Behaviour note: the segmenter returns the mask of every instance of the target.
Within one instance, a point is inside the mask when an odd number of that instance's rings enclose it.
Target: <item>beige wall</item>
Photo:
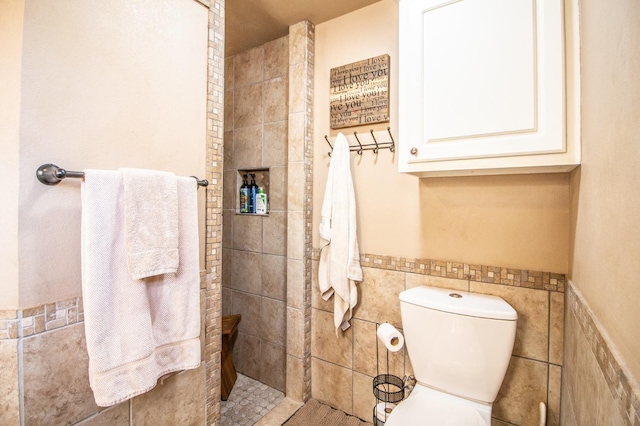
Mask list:
[[[352,169],[358,209],[358,232],[361,252],[413,258],[425,258],[564,273],[568,272],[569,181],[565,174],[423,179],[397,173],[396,155],[387,150],[381,150],[377,156],[370,151],[365,151],[362,156],[352,153]],[[330,130],[329,113],[329,73],[332,68],[387,53],[391,58],[390,85],[390,124],[393,135],[397,137],[398,111],[397,91],[398,47],[398,1],[384,0],[373,5],[317,26],[315,67],[314,188],[313,212],[314,248],[319,246],[317,231],[329,163],[328,150],[324,135],[334,136],[338,132]],[[345,128],[345,135],[356,130],[366,138],[370,127]],[[388,123],[372,127],[384,130]]]
[[[116,169],[120,167],[152,168],[172,171],[179,175],[204,175],[205,137],[207,9],[195,2],[180,0],[164,1],[161,7],[121,0],[113,4],[60,1],[27,2],[25,7],[22,73],[19,80],[22,90],[20,111],[19,162],[14,168],[19,168],[19,253],[20,257],[19,306],[26,307],[80,295],[80,181],[68,180],[55,187],[42,186],[34,177],[36,168],[41,164],[51,162],[70,170],[89,168]]]
[[[638,137],[640,133],[640,82],[640,3],[632,0],[604,4],[600,1],[581,1],[582,89],[582,136],[583,158],[580,173],[573,175],[574,196],[574,247],[570,278],[579,289],[636,380],[640,379],[640,341],[638,332],[640,289],[637,279],[640,272],[640,167],[640,148]]]

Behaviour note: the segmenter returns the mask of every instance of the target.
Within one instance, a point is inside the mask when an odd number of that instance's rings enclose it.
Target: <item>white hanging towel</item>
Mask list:
[[[126,246],[128,269],[133,279],[140,279],[162,274],[177,272],[179,262],[178,243],[178,205],[177,178],[173,173],[160,171],[122,168],[124,191]]]
[[[197,185],[192,177],[178,177],[179,264],[177,273],[136,280],[129,275],[125,249],[124,194],[121,172],[86,170],[82,188],[82,231],[81,236],[82,282],[86,339],[89,356],[89,379],[97,405],[105,407],[113,405],[152,389],[162,375],[181,370],[197,368],[200,364],[200,332],[199,271],[197,210]]]
[[[319,268],[319,286],[323,297],[326,301],[334,294],[334,323],[337,335],[339,329],[344,330],[349,328],[353,309],[357,303],[357,291],[356,282],[362,281],[363,277],[357,240],[356,211],[355,195],[350,167],[350,151],[348,141],[343,134],[339,132],[334,144],[321,213],[320,236],[325,243],[321,250]]]

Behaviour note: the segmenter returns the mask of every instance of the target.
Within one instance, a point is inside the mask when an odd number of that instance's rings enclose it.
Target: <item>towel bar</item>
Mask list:
[[[38,180],[45,185],[56,185],[65,178],[84,178],[84,172],[76,171],[69,171],[52,164],[44,164],[37,168],[36,176]],[[198,186],[207,187],[209,183],[206,179],[200,180],[195,176],[190,176],[197,180]]]

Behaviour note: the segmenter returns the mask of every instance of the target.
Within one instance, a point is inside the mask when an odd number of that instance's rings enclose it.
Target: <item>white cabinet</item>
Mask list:
[[[580,161],[580,151],[576,131],[567,136],[565,54],[563,0],[400,0],[399,71],[399,171],[426,176],[547,172],[572,170]]]

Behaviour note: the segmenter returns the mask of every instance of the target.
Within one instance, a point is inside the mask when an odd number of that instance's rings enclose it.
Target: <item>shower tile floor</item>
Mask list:
[[[279,404],[285,398],[283,393],[260,382],[238,373],[236,382],[231,392],[227,401],[221,401],[221,426],[252,426]]]

